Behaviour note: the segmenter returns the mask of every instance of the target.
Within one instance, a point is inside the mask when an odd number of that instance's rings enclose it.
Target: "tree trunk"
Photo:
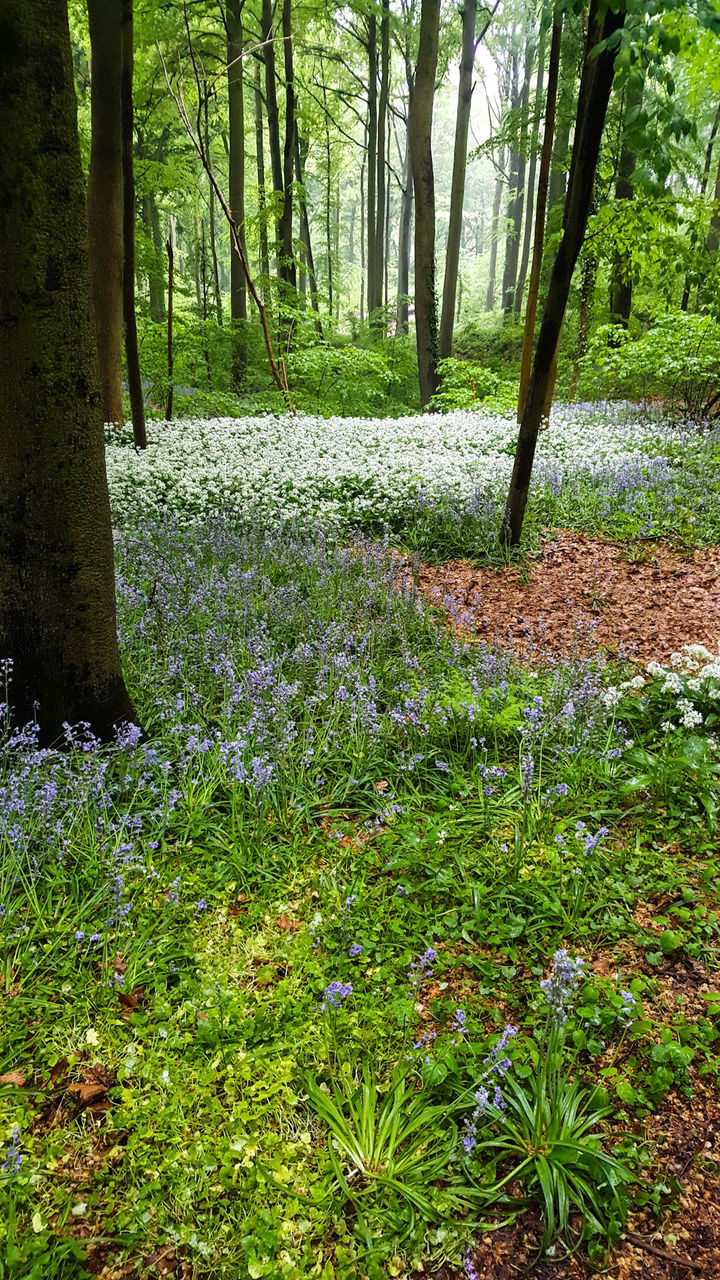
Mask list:
[[[255,117],[256,164],[258,187],[259,254],[260,272],[268,283],[270,274],[265,191],[265,167],[264,146],[263,107],[260,83],[260,67],[259,62],[256,66],[256,75],[254,95]]]
[[[163,249],[158,206],[153,193],[144,193],[142,201],[142,209],[143,219],[153,247],[153,259],[148,271],[148,281],[150,316],[153,323],[165,323],[165,309],[164,278],[162,253]]]
[[[438,54],[440,0],[422,0],[418,54],[413,94],[410,106],[409,131],[415,202],[415,314],[419,380],[421,405],[424,409],[438,386],[438,340],[437,301],[435,283],[435,196],[432,151],[432,117]]]
[[[136,212],[133,154],[134,125],[133,120],[133,76],[134,54],[133,0],[123,0],[122,27],[122,66],[121,89],[122,123],[123,217],[124,260],[123,269],[123,315],[128,389],[131,408],[134,444],[137,449],[144,449],[147,443],[144,400],[140,367],[135,304],[135,222]]]
[[[380,311],[383,303],[383,291],[385,268],[386,247],[385,227],[387,182],[386,165],[386,144],[390,70],[389,23],[389,0],[382,0],[382,16],[380,30],[380,91],[377,106],[375,208],[369,212],[374,221],[372,270],[369,276],[369,290],[372,283],[372,289],[368,297],[368,310],[372,329],[377,337],[383,336],[385,328],[382,316],[372,314]]]
[[[283,202],[279,227],[281,252],[280,273],[283,282],[294,292],[296,285],[296,269],[293,251],[293,177],[296,137],[294,75],[291,16],[291,0],[283,0],[282,19],[285,84],[285,130],[283,156]]]
[[[562,30],[562,15],[559,15],[553,25],[548,73],[544,132],[540,164],[535,220],[534,242],[523,338],[518,406],[518,422],[522,419],[530,378],[533,344],[543,255],[546,220],[546,211],[555,120]]]
[[[262,0],[261,23],[261,38],[263,42],[263,56],[265,71],[265,97],[272,179],[276,205],[281,208],[284,202],[282,156],[280,139],[279,118],[277,96],[275,50],[272,27],[273,11],[273,0]],[[275,261],[277,273],[281,278],[282,246],[280,221],[276,217],[275,244]]]
[[[372,312],[378,304],[378,281],[381,277],[378,268],[376,249],[377,189],[378,116],[377,89],[378,63],[377,58],[377,21],[375,15],[371,13],[367,20],[368,92],[367,155],[367,201],[366,224],[367,248],[367,313],[372,325]]]
[[[706,150],[700,189],[700,197],[704,199],[707,189],[711,167],[714,142],[720,123],[720,103],[717,108]],[[691,284],[691,274],[687,272],[685,278],[680,310],[687,311]],[[697,235],[694,229],[691,233],[691,244],[694,249],[697,245]]]
[[[111,520],[105,469],[102,406],[91,317],[87,227],[66,0],[1,0],[0,111],[0,255],[3,265],[3,288],[0,297],[0,604],[0,653],[12,661],[11,701],[17,725],[37,719],[43,744],[62,738],[64,724],[85,721],[100,738],[112,740],[115,726],[136,718],[123,681],[117,642]]]
[[[318,291],[311,237],[307,200],[304,184],[304,167],[305,149],[299,135],[296,120],[295,156],[296,176],[298,187],[300,219],[300,237],[304,253],[304,258],[309,284],[311,303],[317,317],[315,324],[316,332],[322,337]]]
[[[398,237],[398,276],[397,321],[396,329],[398,334],[407,334],[409,326],[409,281],[411,230],[413,197],[412,182],[412,171],[409,138],[406,134],[406,149],[404,171],[404,183],[401,195],[400,218]]]
[[[568,393],[568,401],[573,402],[576,396],[580,373],[581,362],[586,352],[598,264],[597,258],[593,254],[587,253],[582,264],[582,281],[580,310],[577,341],[572,373]]]
[[[521,261],[518,269],[513,309],[515,316],[521,313],[524,288],[530,254],[533,226],[533,214],[535,187],[535,180],[540,120],[540,103],[543,87],[545,64],[546,31],[543,25],[541,30],[536,91],[537,103],[534,114],[525,204],[525,220]]]
[[[630,77],[626,90],[623,118],[623,137],[615,190],[615,200],[631,201],[634,195],[633,175],[637,163],[632,138],[633,125],[627,123],[628,117],[641,106],[643,93],[643,73],[636,73]],[[632,304],[631,254],[627,251],[616,251],[613,256],[610,297],[610,317],[612,322],[621,324],[624,328],[628,328]]]
[[[216,236],[215,199],[212,184],[208,184],[208,223],[211,269],[212,269],[213,292],[217,323],[221,328],[223,323],[222,297],[220,287],[219,269]],[[206,153],[211,164],[212,160],[209,120],[209,103],[210,93],[206,90],[204,97],[203,115],[204,129],[204,144]]]
[[[166,245],[168,260],[168,303],[167,326],[167,376],[168,384],[165,416],[168,421],[172,419],[173,411],[174,388],[173,371],[174,356],[173,345],[173,313],[174,291],[174,265],[173,222],[171,217],[171,226]]]
[[[714,190],[714,210],[710,222],[706,244],[706,250],[709,255],[713,255],[717,254],[720,243],[720,165],[719,163]]]
[[[91,287],[104,419],[109,423],[123,425],[122,386],[123,268],[123,154],[121,91],[122,63],[122,26],[123,0],[87,0],[91,46],[91,141],[87,199]]]
[[[225,12],[228,95],[228,189],[230,209],[244,252],[247,253],[245,234],[245,131],[243,65],[243,46],[244,38],[242,18],[243,0],[227,0]],[[245,278],[241,262],[230,245],[230,303],[231,325],[235,330],[232,363],[234,384],[238,387],[243,383],[247,368],[247,295]]]
[[[450,200],[449,218],[439,340],[439,356],[444,359],[451,354],[463,213],[467,160],[467,145],[473,86],[477,0],[464,0],[462,8],[462,41]]]
[[[498,157],[498,174],[496,180],[493,204],[490,238],[490,255],[488,281],[485,303],[485,312],[490,312],[494,309],[499,232],[499,217],[502,198],[503,182],[502,172],[504,168],[505,158],[505,149],[502,148]]]
[[[503,281],[503,304],[504,318],[508,318],[513,311],[515,290],[517,280],[525,189],[525,176],[526,164],[524,152],[524,136],[527,126],[530,85],[534,55],[529,37],[525,45],[524,68],[522,90],[513,92],[513,102],[519,106],[520,113],[518,150],[511,155],[511,177],[508,210],[508,230]],[[513,82],[517,85],[517,77],[515,73]]]
[[[564,216],[564,230],[552,268],[546,303],[539,334],[528,393],[520,427],[512,476],[501,533],[501,541],[514,545],[520,540],[537,440],[545,407],[573,274],[584,236],[592,200],[595,175],[604,125],[613,79],[617,47],[605,47],[595,56],[599,41],[608,41],[623,26],[624,14],[608,11],[602,24],[598,20],[598,0],[591,0],[584,64],[579,96],[573,152]]]

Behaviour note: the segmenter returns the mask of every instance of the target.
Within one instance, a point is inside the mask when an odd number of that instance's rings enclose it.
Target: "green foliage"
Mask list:
[[[455,332],[453,338],[453,353],[457,359],[477,363],[501,373],[506,372],[508,364],[519,363],[522,349],[523,327],[520,321],[514,318],[503,325],[492,319],[483,323],[476,321],[460,326]]]
[[[512,408],[517,401],[517,389],[514,383],[503,379],[499,373],[476,362],[449,358],[439,362],[440,390],[430,399],[430,408],[440,412],[451,412],[457,409],[471,409],[480,405],[501,411]]]
[[[297,405],[310,412],[331,416],[383,416],[405,411],[415,404],[416,367],[407,339],[385,342],[373,347],[339,346],[327,343],[307,346],[291,352],[288,363],[289,378],[293,396]]]
[[[581,394],[590,398],[612,395],[632,399],[660,396],[669,410],[699,421],[720,416],[720,323],[710,316],[673,310],[657,319],[647,331],[636,337],[619,326],[610,325],[599,328],[593,336],[582,362]]]

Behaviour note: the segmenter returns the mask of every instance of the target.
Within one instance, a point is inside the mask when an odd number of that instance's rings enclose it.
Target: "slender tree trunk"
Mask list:
[[[267,283],[270,276],[269,253],[267,230],[265,183],[264,135],[263,122],[263,107],[260,83],[260,67],[258,62],[256,66],[256,77],[254,94],[255,116],[256,163],[258,187],[259,241],[259,262],[261,274]]]
[[[167,394],[165,417],[167,421],[172,420],[174,392],[173,367],[174,360],[173,341],[173,313],[174,291],[174,226],[171,218],[171,228],[166,244],[168,263],[168,303],[167,326]]]
[[[581,299],[577,341],[572,373],[568,393],[568,401],[573,402],[576,396],[580,373],[581,362],[587,350],[588,337],[598,265],[597,259],[593,254],[587,253],[582,263],[582,276]]]
[[[281,263],[281,275],[283,280],[293,291],[296,287],[296,269],[293,251],[293,177],[296,135],[294,73],[291,16],[291,0],[283,0],[282,20],[285,82],[285,128],[283,158],[283,201],[280,221]]]
[[[630,201],[634,196],[633,174],[637,163],[632,138],[632,122],[628,128],[627,118],[641,106],[643,93],[643,75],[635,73],[630,79],[626,89],[623,117],[623,136],[615,190],[615,200]],[[610,313],[611,321],[621,324],[624,328],[628,327],[632,305],[631,253],[617,250],[613,256],[610,298]]]
[[[359,317],[362,324],[364,320],[367,257],[366,248],[366,214],[365,191],[365,177],[367,157],[367,146],[364,152],[360,173],[360,199],[361,221],[360,243],[361,253],[361,283]]]
[[[153,247],[153,260],[148,271],[148,281],[150,316],[153,323],[165,323],[165,301],[163,277],[163,247],[160,226],[160,217],[157,203],[152,193],[145,193],[142,202],[143,219]]]
[[[217,324],[222,327],[223,321],[222,294],[221,296],[216,236],[215,199],[212,184],[208,184],[208,225],[211,267],[212,271],[213,291]],[[205,150],[212,165],[212,157],[209,122],[209,93],[205,92],[203,113],[205,137]]]
[[[704,199],[707,189],[711,169],[713,150],[716,135],[720,126],[720,103],[717,108],[706,150],[700,190],[700,198]],[[689,271],[685,277],[683,292],[681,302],[681,310],[687,311],[691,284],[691,277]],[[694,249],[697,245],[697,234],[694,228],[691,234],[691,244]]]
[[[524,288],[529,260],[533,229],[533,216],[537,154],[540,120],[540,103],[543,87],[545,63],[546,33],[544,25],[541,29],[536,92],[538,104],[535,109],[531,142],[525,205],[525,220],[521,258],[517,278],[513,310],[516,316],[521,313]]]
[[[123,0],[122,29],[122,74],[121,79],[124,261],[123,266],[123,313],[128,390],[131,408],[134,444],[137,449],[144,449],[147,443],[144,400],[140,367],[135,304],[135,224],[136,210],[133,153],[134,124],[133,119],[133,79],[134,51],[133,0]]]
[[[123,681],[117,642],[111,519],[105,468],[102,405],[91,316],[86,211],[66,0],[2,0],[0,54],[0,255],[4,280],[0,300],[0,617],[0,653],[13,663],[10,696],[17,725],[37,720],[44,745],[63,738],[63,724],[85,721],[99,738],[113,739],[115,726],[136,718]]]
[[[499,220],[503,186],[502,172],[505,164],[505,149],[501,148],[498,158],[498,174],[496,180],[493,204],[490,239],[490,255],[488,281],[485,303],[486,313],[494,310],[499,233]]]
[[[373,317],[373,312],[379,312],[383,302],[386,248],[385,226],[387,181],[386,166],[386,144],[390,70],[389,25],[389,0],[382,0],[382,16],[380,28],[380,91],[377,104],[375,209],[368,212],[374,221],[372,272],[368,280],[372,282],[372,291],[368,298],[368,309],[374,331],[377,337],[384,335],[385,329],[381,314]]]
[[[706,250],[709,255],[716,255],[720,246],[720,166],[719,164],[717,172],[713,198],[715,207],[711,217],[706,244]]]
[[[435,81],[438,55],[440,0],[422,0],[418,54],[413,94],[410,106],[409,131],[415,201],[415,315],[420,397],[423,409],[437,390],[438,334],[437,301],[435,282],[435,195],[432,150],[432,124]]]
[[[537,440],[548,397],[548,391],[573,274],[584,236],[591,206],[597,163],[614,73],[617,46],[612,46],[611,37],[624,26],[624,14],[608,11],[602,24],[598,19],[598,0],[591,0],[583,73],[579,95],[574,144],[564,216],[564,230],[552,268],[546,303],[539,334],[528,393],[522,418],[501,535],[503,541],[513,545],[519,542],[526,505]],[[594,52],[600,41],[607,42],[599,53]]]
[[[473,87],[477,0],[464,0],[462,8],[462,39],[450,203],[438,355],[442,358],[449,357],[451,353],[460,250],[467,163],[467,145]]]
[[[372,12],[367,19],[368,88],[367,159],[367,206],[366,223],[367,245],[367,305],[368,317],[372,325],[373,310],[379,305],[378,280],[382,278],[378,268],[376,247],[377,191],[378,115],[377,90],[378,67],[377,46],[377,20]]]
[[[409,137],[406,133],[406,146],[404,170],[404,183],[401,195],[400,218],[398,237],[398,277],[397,320],[396,329],[398,334],[407,334],[409,326],[409,282],[411,231],[413,195],[413,184]]]
[[[121,89],[122,67],[122,28],[123,0],[87,0],[91,46],[91,142],[87,200],[91,285],[104,420],[119,425],[123,425],[122,381],[123,279],[123,155]]]
[[[532,354],[543,254],[546,223],[546,212],[556,108],[562,31],[562,15],[558,15],[552,29],[546,101],[544,133],[540,163],[535,219],[534,243],[525,319],[521,364],[518,410],[518,422],[522,420],[530,378]]]
[[[307,200],[304,183],[304,159],[306,150],[298,133],[296,120],[296,139],[295,154],[296,176],[298,188],[300,220],[300,235],[309,282],[311,305],[316,314],[315,328],[321,338],[322,336],[318,291],[311,237]]]
[[[508,230],[503,281],[503,309],[505,318],[509,317],[513,310],[518,267],[525,189],[525,175],[524,136],[527,126],[530,83],[534,58],[531,42],[528,37],[525,46],[524,67],[522,89],[513,93],[513,100],[517,102],[520,113],[520,144],[518,150],[511,155],[511,184],[508,211]],[[516,86],[518,77],[516,72],[513,78]]]
[[[275,50],[272,27],[273,9],[273,0],[262,0],[261,21],[261,38],[264,43],[263,54],[265,73],[265,96],[272,180],[276,205],[282,209],[284,203],[282,155],[280,137],[279,114],[277,98]],[[276,218],[275,241],[275,260],[277,273],[282,279],[282,241],[280,220]]]
[[[323,69],[323,90],[325,133],[325,160],[326,164],[325,217],[328,285],[328,313],[332,320],[334,312],[333,267],[332,226],[331,211],[332,201],[331,196],[332,174],[332,151],[327,100],[326,82]]]
[[[243,54],[244,36],[242,18],[243,0],[226,0],[225,20],[228,91],[228,189],[230,209],[245,255],[247,251],[245,237],[245,132]],[[233,378],[236,386],[242,386],[247,368],[247,294],[245,278],[241,263],[230,245],[230,300],[231,326],[235,329],[233,347]]]

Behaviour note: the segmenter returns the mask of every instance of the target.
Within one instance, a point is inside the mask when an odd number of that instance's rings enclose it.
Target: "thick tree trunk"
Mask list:
[[[486,313],[494,310],[499,232],[499,219],[503,187],[503,178],[502,173],[505,161],[505,151],[503,147],[498,157],[498,174],[496,179],[492,213],[490,240],[490,255],[487,292],[486,291],[485,307]]]
[[[515,315],[520,315],[529,259],[533,228],[533,217],[537,155],[540,121],[540,102],[543,89],[545,62],[546,32],[544,26],[541,31],[538,61],[537,83],[536,87],[537,103],[534,114],[525,202],[525,220],[522,251],[517,276],[513,310]]]
[[[418,55],[412,100],[410,106],[409,131],[415,201],[415,315],[420,397],[423,409],[437,389],[438,335],[437,302],[435,282],[435,196],[432,151],[432,125],[434,94],[438,54],[440,0],[422,0]]]
[[[439,354],[441,358],[449,357],[451,353],[459,263],[467,162],[467,145],[473,86],[477,0],[464,0],[462,11],[462,37],[451,191],[439,342]]]
[[[556,108],[562,31],[562,15],[558,15],[552,30],[547,89],[544,132],[538,181],[533,252],[526,310],[522,351],[518,407],[518,422],[522,420],[530,377],[534,336],[543,255],[546,220],[546,212]]]
[[[623,26],[624,14],[608,11],[602,25],[598,20],[598,0],[592,0],[575,130],[575,136],[564,216],[564,230],[552,268],[546,303],[539,334],[528,393],[522,418],[501,535],[502,541],[513,545],[519,542],[525,511],[538,434],[547,403],[553,368],[573,274],[584,236],[592,200],[595,175],[604,125],[613,79],[617,47],[605,47],[595,56],[599,41],[608,41]]]
[[[134,54],[133,21],[133,0],[123,0],[122,43],[122,78],[121,83],[122,125],[123,214],[124,263],[123,268],[123,315],[127,377],[132,420],[134,445],[138,449],[144,449],[147,444],[144,399],[140,367],[135,304],[135,222],[136,212],[133,149],[134,128],[132,99]]]
[[[629,116],[641,106],[643,93],[643,76],[637,73],[630,80],[626,89],[623,119],[623,137],[615,190],[615,200],[631,201],[634,196],[633,176],[636,164],[636,159],[632,137],[632,123],[628,126],[627,121]],[[627,251],[616,251],[613,257],[610,297],[610,320],[621,325],[628,328],[632,305],[631,254]]]
[[[228,92],[228,189],[230,209],[244,252],[247,252],[245,237],[245,124],[243,68],[243,36],[242,9],[244,0],[227,0],[225,13]],[[247,370],[247,347],[246,334],[247,312],[247,295],[245,278],[241,262],[230,245],[230,302],[231,324],[235,328],[233,351],[233,375],[236,386],[241,386]]]
[[[122,389],[123,266],[124,256],[123,231],[123,158],[121,88],[122,66],[122,26],[123,0],[87,0],[91,46],[91,142],[87,200],[91,285],[104,420],[121,426],[123,422]]]
[[[0,251],[4,284],[0,297],[0,605],[0,654],[12,661],[11,701],[18,724],[37,719],[45,744],[62,737],[63,724],[86,721],[99,737],[112,739],[115,725],[136,719],[123,680],[117,643],[111,521],[105,470],[102,407],[91,318],[86,216],[66,0],[0,0],[0,102],[0,154]]]
[[[409,285],[411,230],[413,197],[412,182],[412,172],[409,139],[406,135],[406,150],[404,170],[404,183],[401,195],[400,216],[398,240],[397,322],[396,329],[398,334],[407,334],[409,326]]]

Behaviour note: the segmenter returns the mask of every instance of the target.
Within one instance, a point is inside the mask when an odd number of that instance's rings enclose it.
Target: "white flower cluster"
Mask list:
[[[504,489],[509,479],[518,427],[512,417],[465,410],[446,415],[420,415],[396,419],[322,418],[301,414],[294,416],[148,422],[148,449],[136,454],[127,432],[110,439],[107,451],[108,476],[114,509],[119,515],[139,505],[151,516],[170,506],[189,516],[228,506],[260,509],[269,521],[298,517],[325,520],[380,511],[387,504],[409,501],[417,493],[451,492],[462,499],[484,485]],[[559,406],[553,413],[549,430],[541,434],[538,457],[567,474],[593,466],[620,465],[633,458],[641,461],[658,455],[658,425],[640,417],[630,405]]]
[[[704,724],[704,716],[695,705],[696,701],[720,703],[720,654],[714,654],[702,644],[684,645],[681,650],[672,654],[667,666],[654,661],[647,665],[648,676],[661,682],[660,692],[676,695],[676,713],[683,728],[691,729]],[[661,726],[665,732],[670,732],[675,727],[673,721],[667,719]]]

